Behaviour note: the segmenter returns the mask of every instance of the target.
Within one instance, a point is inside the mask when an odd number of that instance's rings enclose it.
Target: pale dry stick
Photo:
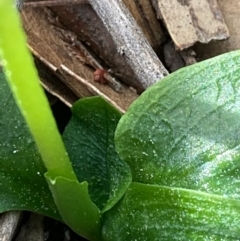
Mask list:
[[[87,3],[89,1],[87,0],[47,0],[43,1],[39,1],[29,2],[24,2],[24,7],[49,7],[67,5]],[[20,1],[22,0],[17,0]]]
[[[40,83],[45,90],[58,99],[63,103],[70,108],[72,107],[72,104],[65,99],[60,95],[50,89],[45,83],[41,82]]]
[[[24,0],[15,0],[15,4],[18,11],[21,11],[23,7],[49,7],[65,5],[70,4],[70,5],[75,4],[79,4],[86,3],[89,1],[87,0],[51,0],[35,1],[31,1],[27,2]]]
[[[34,8],[41,7],[49,7],[65,5],[70,4],[70,5],[75,4],[79,4],[88,2],[88,0],[50,0],[40,1],[34,2],[36,1],[31,2],[27,2],[24,0],[15,0],[15,4],[18,11],[21,11],[23,7],[30,7]]]
[[[50,63],[44,58],[36,51],[28,44],[27,45],[28,47],[34,56],[35,56],[49,68],[54,72],[58,71],[57,70],[57,66],[56,68],[53,64]]]
[[[160,61],[155,53],[149,44],[146,39],[133,17],[128,10],[121,0],[88,0],[91,5],[102,21],[108,30],[118,48],[120,54],[125,57],[127,62],[133,70],[138,80],[141,84],[144,90],[149,87],[168,74],[168,72]]]
[[[78,81],[85,85],[90,91],[91,92],[102,97],[116,108],[122,113],[125,113],[125,110],[124,110],[120,107],[113,101],[107,96],[103,93],[97,88],[90,83],[86,80],[77,75],[72,71],[65,66],[66,65],[62,65],[61,64],[60,69],[69,75],[73,77]]]
[[[20,224],[22,216],[22,212],[20,211],[9,211],[11,212],[6,212],[0,215],[0,240],[3,241],[11,241],[15,235],[17,231],[17,229]]]
[[[57,73],[58,68],[52,64],[44,58],[36,51],[29,45],[27,45],[33,55],[36,57],[43,63],[51,70],[56,73]],[[59,94],[55,91],[49,88],[50,87],[46,85],[46,84],[41,81],[40,80],[40,84],[44,87],[43,88],[46,90],[52,95],[59,99],[61,101],[69,107],[71,108],[72,106],[72,104],[65,99]]]

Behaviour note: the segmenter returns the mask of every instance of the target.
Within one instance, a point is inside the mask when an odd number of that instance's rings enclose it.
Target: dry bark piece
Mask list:
[[[84,3],[85,3],[89,0],[44,0],[42,1],[25,1],[24,4],[24,8],[27,7],[43,7],[58,6],[62,5],[65,6],[69,4],[71,5],[75,4]],[[20,2],[23,1],[25,0],[16,0]]]
[[[152,0],[154,6],[157,12],[159,17],[163,19],[164,23],[165,23],[169,33],[176,46],[181,50],[185,49],[193,45],[197,42],[208,43],[212,40],[221,40],[225,39],[229,37],[229,32],[217,2],[217,0],[200,0],[202,1],[196,0]]]
[[[138,0],[134,1],[130,0],[123,0],[123,1],[137,22],[139,26],[148,40],[151,46],[156,50],[159,48],[163,41],[164,41],[165,37],[162,30],[160,25],[156,17],[156,15],[151,3],[150,0]],[[29,7],[44,7],[63,6],[79,4],[88,3],[88,0],[45,0],[41,1],[25,1],[24,6],[24,8]]]
[[[124,46],[124,42],[121,46],[113,41],[112,37],[102,22],[93,10],[89,4],[83,3],[78,5],[53,7],[51,8],[58,17],[59,21],[69,30],[77,34],[77,37],[91,46],[89,47],[94,51],[96,55],[103,59],[107,66],[103,66],[104,68],[109,67],[111,70],[113,75],[121,79],[126,84],[135,88],[140,92],[144,90],[149,86],[167,74],[167,72],[164,68],[144,37],[132,17],[127,10],[124,4],[121,4],[124,8],[132,21],[126,23],[129,29],[128,33],[131,37],[131,46]],[[128,48],[133,48],[132,55],[130,58]],[[133,22],[133,27],[129,27]],[[134,34],[130,31],[136,32]],[[136,57],[139,59],[137,62]],[[114,26],[117,28],[120,26]],[[126,19],[129,20],[128,16]],[[123,13],[124,17],[125,13]]]
[[[198,44],[195,49],[195,50],[200,61],[206,59],[222,54],[228,52],[235,50],[240,49],[240,33],[239,28],[240,4],[239,0],[218,0],[218,2],[220,6],[230,33],[230,38],[224,41],[210,43],[207,45]]]
[[[138,26],[136,22],[126,7],[121,0],[110,1],[108,0],[89,0],[90,4],[103,22],[111,36],[114,42],[117,47],[118,52],[125,62],[127,62],[133,72],[132,78],[134,79],[133,83],[133,87],[137,87],[138,93],[144,90],[158,81],[168,74],[167,71],[158,58],[149,44],[147,40]]]
[[[21,211],[9,211],[11,212],[6,212],[0,215],[0,240],[3,241],[12,241],[12,240],[15,235],[20,222],[21,221],[22,213]]]
[[[116,43],[113,41],[112,37],[100,18],[98,16],[89,4],[80,4],[82,5],[52,7],[51,10],[56,14],[58,18],[60,23],[67,29],[75,33],[79,39],[87,44],[89,48],[93,51],[95,55],[102,59],[106,65],[102,67],[105,69],[110,68],[114,76],[118,77],[121,81],[127,85],[132,86],[138,90],[138,92],[142,92],[144,89],[141,82],[139,81],[132,68],[125,57],[124,48],[120,47],[118,48]],[[134,42],[131,44],[134,45]]]
[[[128,85],[133,86],[133,82],[138,84],[136,79],[134,77],[134,73],[124,60],[123,56],[119,53],[117,48],[107,30],[101,21],[89,4],[80,4],[82,5],[68,6],[60,6],[51,8],[58,18],[59,22],[67,29],[71,31],[76,34],[78,39],[85,43],[94,52],[95,56],[97,56],[104,61],[105,65],[101,66],[103,67],[96,66],[96,69],[101,68],[107,69],[108,67],[111,68],[113,74],[120,79],[124,83]]]
[[[52,71],[71,91],[75,95],[79,98],[93,95],[93,93],[88,90],[88,86],[79,83],[65,74],[60,73],[60,68],[61,64],[65,65],[68,69],[78,76],[85,80],[114,102],[126,111],[127,108],[138,95],[123,85],[122,94],[115,91],[108,85],[102,85],[93,81],[93,74],[94,70],[80,61],[75,55],[70,52],[68,46],[66,46],[66,42],[63,42],[62,38],[56,28],[51,25],[48,14],[45,9],[28,8],[23,10],[22,14],[24,26],[27,32],[29,44],[34,51],[37,52],[41,59]]]
[[[154,10],[150,0],[123,0],[124,4],[125,4],[132,15],[143,32],[148,41],[155,51],[157,51],[160,47],[165,38],[159,22],[158,21]]]

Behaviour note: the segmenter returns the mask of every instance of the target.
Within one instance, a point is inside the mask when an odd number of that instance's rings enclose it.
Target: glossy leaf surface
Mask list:
[[[235,51],[180,70],[168,76],[142,94],[140,98],[135,101],[120,121],[115,134],[116,148],[121,158],[130,165],[133,176],[133,181],[140,184],[134,184],[121,202],[114,209],[109,211],[104,228],[104,239],[109,240],[116,240],[123,235],[124,240],[219,240],[239,240],[240,234],[240,200],[240,112],[240,51]],[[145,185],[139,183],[154,184],[157,186]],[[124,226],[121,230],[120,222]]]
[[[239,240],[240,234],[240,202],[236,200],[185,189],[164,187],[162,186],[133,183],[122,200],[112,209],[106,213],[105,222],[103,229],[103,236],[105,241],[133,241],[156,241],[161,240],[165,241],[174,240],[190,241],[195,240],[214,240],[216,241]]]
[[[35,143],[31,135],[26,123],[17,106],[11,92],[4,75],[3,72],[0,72],[0,94],[1,98],[0,105],[0,212],[11,210],[27,210],[41,213],[41,214],[61,220],[44,176],[46,171]]]
[[[240,72],[240,52],[236,51],[180,70],[168,76],[163,80],[146,91],[130,108],[120,121],[116,134],[116,148],[123,160],[127,161],[131,167],[134,181],[139,182],[194,189],[227,196],[239,199],[240,195]]]
[[[104,208],[106,210],[112,207],[123,195],[131,182],[131,174],[129,166],[121,160],[115,150],[114,139],[114,135],[116,127],[121,116],[119,112],[100,97],[93,97],[82,99],[75,103],[72,108],[72,117],[64,132],[63,137],[65,144],[75,171],[80,182],[85,181],[89,182],[89,191],[92,199],[100,209]]]

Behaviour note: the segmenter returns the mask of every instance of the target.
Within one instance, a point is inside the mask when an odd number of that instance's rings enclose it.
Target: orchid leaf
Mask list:
[[[134,240],[143,241],[151,241],[158,240],[167,241],[171,240],[176,241],[204,240],[225,241],[239,240],[240,234],[240,201],[220,196],[187,189],[166,187],[162,186],[133,183],[122,200],[112,209],[105,214],[105,222],[103,226],[103,237],[105,241],[130,241]]]
[[[124,194],[131,181],[131,172],[129,166],[121,160],[115,150],[114,139],[115,130],[121,115],[117,110],[100,97],[92,97],[78,100],[72,107],[72,117],[65,130],[63,136],[64,141],[79,182],[86,181],[89,183],[89,192],[92,199],[97,206],[105,211],[111,208]]]
[[[15,101],[2,71],[0,73],[0,94],[1,98],[0,105],[0,212],[11,210],[25,210],[37,212],[50,217],[60,220],[61,219],[44,176],[46,170],[34,140],[24,119]]]
[[[154,86],[148,89],[129,109],[120,121],[116,133],[116,147],[120,157],[128,163],[132,169],[134,182],[138,182],[199,190],[215,194],[224,195],[234,198],[240,198],[240,97],[240,51],[236,51],[194,65],[171,74]]]
[[[142,94],[131,106],[127,112],[121,119],[117,128],[115,138],[117,152],[131,167],[134,182],[140,183],[133,185],[129,192],[115,209],[108,212],[104,230],[105,240],[111,240],[112,236],[118,238],[125,234],[123,240],[130,240],[134,237],[139,240],[239,240],[240,234],[240,187],[240,84],[240,51],[235,51],[182,69],[168,76]],[[118,224],[124,225],[122,230]],[[131,217],[130,221],[125,222]]]

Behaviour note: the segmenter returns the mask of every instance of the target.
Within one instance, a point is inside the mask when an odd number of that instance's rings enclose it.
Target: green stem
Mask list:
[[[40,85],[39,80],[32,57],[26,45],[26,38],[21,26],[21,21],[18,12],[13,6],[12,0],[0,0],[0,55],[5,73],[14,96],[35,140],[47,169],[58,176],[63,176],[72,180],[76,180],[77,179],[73,170],[63,143],[50,109],[47,99],[41,86]]]

